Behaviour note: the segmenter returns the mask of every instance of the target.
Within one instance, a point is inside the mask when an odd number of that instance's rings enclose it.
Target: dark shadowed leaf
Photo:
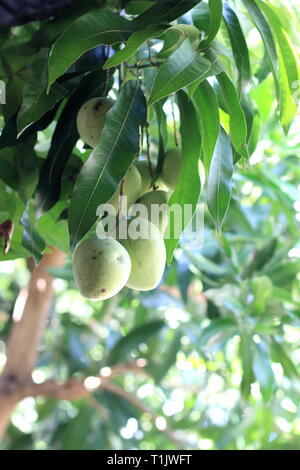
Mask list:
[[[224,19],[228,32],[236,65],[239,81],[239,88],[243,89],[248,87],[251,80],[251,73],[249,53],[246,41],[238,18],[236,14],[230,7],[227,3],[224,3],[223,11],[223,15]]]
[[[111,365],[126,361],[130,352],[138,347],[142,343],[146,342],[152,336],[159,333],[159,332],[165,325],[164,321],[160,320],[154,320],[143,325],[130,331],[126,336],[122,338],[118,341],[110,352],[106,362]]]
[[[133,21],[134,26],[138,29],[148,26],[150,24],[158,24],[164,22],[168,22],[172,21],[176,19],[194,7],[198,2],[198,0],[161,0],[155,3],[154,5],[139,16]]]
[[[47,50],[43,50],[29,70],[26,78],[23,96],[23,103],[18,114],[17,122],[18,132],[20,133],[28,126],[39,119],[48,111],[54,107],[70,90],[66,84],[55,83],[51,88],[49,94],[46,93],[48,79],[47,74],[48,52]]]
[[[82,82],[73,92],[65,106],[57,122],[55,130],[52,137],[50,149],[41,170],[37,191],[37,197],[40,214],[47,211],[56,203],[60,195],[61,189],[61,178],[72,151],[79,137],[76,125],[76,116],[82,104],[90,98],[99,95],[105,85],[106,77],[105,72],[95,71],[83,78]]]

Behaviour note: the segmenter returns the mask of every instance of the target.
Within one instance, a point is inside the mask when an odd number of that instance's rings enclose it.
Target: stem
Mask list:
[[[149,128],[150,126],[149,122],[147,122],[145,127],[146,129],[146,135],[147,153],[147,158],[151,180],[152,181],[154,176],[152,167],[150,151],[150,139]]]
[[[173,127],[174,136],[175,146],[177,147],[179,146],[178,141],[177,133],[177,129],[175,115],[174,101],[174,97],[172,95],[171,100],[172,111]]]

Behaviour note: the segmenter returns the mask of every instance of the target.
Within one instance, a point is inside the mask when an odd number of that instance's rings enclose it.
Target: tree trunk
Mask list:
[[[52,266],[57,267],[62,266],[65,260],[65,253],[53,248],[51,253],[44,255],[40,264],[33,270],[27,292],[22,289],[16,303],[12,327],[8,341],[7,348],[7,361],[0,379],[0,439],[2,438],[8,425],[12,411],[20,398],[19,391],[31,381],[31,373],[36,363],[40,341],[47,319],[48,313],[52,302],[53,296],[52,283],[53,279],[47,272],[47,268]],[[22,309],[22,299],[24,306]]]

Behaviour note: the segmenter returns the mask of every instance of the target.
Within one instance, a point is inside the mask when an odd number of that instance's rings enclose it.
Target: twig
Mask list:
[[[146,135],[147,153],[147,158],[149,169],[150,174],[151,178],[151,182],[153,179],[153,172],[151,160],[150,149],[150,141],[149,126],[149,122],[147,122],[145,127],[146,131]]]

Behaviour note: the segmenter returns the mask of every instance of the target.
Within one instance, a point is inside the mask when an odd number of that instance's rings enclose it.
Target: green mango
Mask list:
[[[76,284],[82,296],[91,300],[105,300],[117,294],[125,285],[130,275],[131,269],[131,262],[129,254],[126,250],[119,242],[111,238],[100,239],[95,235],[82,242],[75,250],[73,256],[73,273]]]
[[[77,115],[77,119],[76,123],[78,132],[82,140],[93,148],[95,148],[99,142],[101,133],[103,129],[105,121],[105,117],[108,111],[110,110],[114,103],[110,98],[98,97],[89,100],[83,104],[79,111]]]

